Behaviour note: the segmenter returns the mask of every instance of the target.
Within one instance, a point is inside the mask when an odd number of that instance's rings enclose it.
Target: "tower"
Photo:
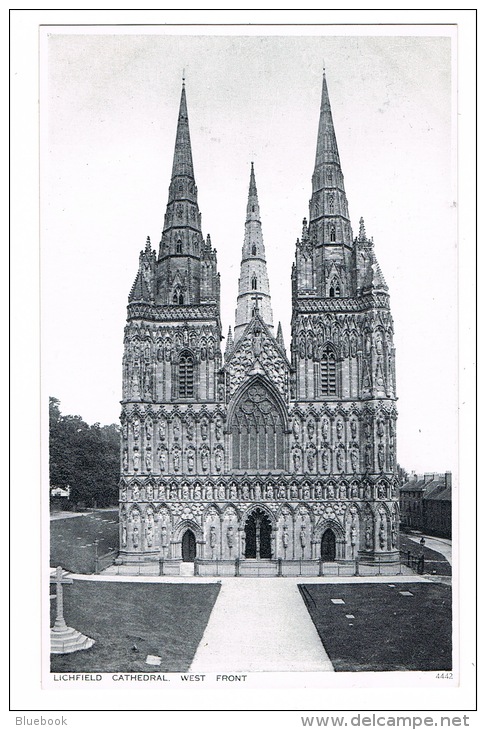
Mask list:
[[[139,257],[139,268],[129,298],[124,339],[123,378],[120,504],[120,561],[126,563],[141,560],[180,557],[186,523],[180,524],[177,536],[172,531],[173,513],[164,506],[165,498],[188,497],[188,486],[183,477],[209,473],[211,460],[219,463],[219,458],[211,449],[214,410],[218,403],[218,375],[222,362],[221,354],[220,289],[216,254],[209,236],[203,238],[193,165],[185,87],[183,82],[181,95],[171,178],[162,232],[157,257],[149,237]],[[201,542],[201,533],[187,532],[186,547],[191,553],[196,551],[196,534]],[[197,449],[198,438],[202,445]]]
[[[292,458],[294,473],[319,475],[324,493],[333,501],[328,504],[326,525],[316,536],[325,552],[325,541],[329,539],[340,557],[398,561],[398,484],[396,462],[395,353],[388,290],[375,255],[373,240],[368,238],[361,218],[358,238],[353,239],[343,178],[329,99],[326,77],[324,72],[316,153],[308,221],[304,219],[301,238],[297,239],[292,278],[291,362],[293,367]]]

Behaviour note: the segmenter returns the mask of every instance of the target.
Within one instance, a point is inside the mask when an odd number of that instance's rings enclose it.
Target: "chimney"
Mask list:
[[[452,476],[451,471],[446,471],[445,474],[445,484],[446,488],[452,488]]]

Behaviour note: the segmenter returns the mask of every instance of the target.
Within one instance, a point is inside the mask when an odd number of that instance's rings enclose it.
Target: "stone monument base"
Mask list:
[[[66,626],[60,629],[51,628],[51,654],[65,654],[87,649],[91,648],[96,641],[82,634],[74,628]]]

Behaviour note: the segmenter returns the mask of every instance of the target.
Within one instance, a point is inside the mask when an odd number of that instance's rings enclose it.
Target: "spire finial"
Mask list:
[[[184,88],[185,85],[185,68],[183,68],[182,77],[182,84]]]

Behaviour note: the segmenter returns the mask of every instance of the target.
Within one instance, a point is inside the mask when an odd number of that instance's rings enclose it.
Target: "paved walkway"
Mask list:
[[[299,593],[296,582],[283,579],[236,579],[222,580],[222,587],[190,669],[191,673],[206,672],[279,671],[333,671],[332,665]]]
[[[448,562],[452,565],[452,541],[448,539],[424,535],[416,535],[408,534],[407,537],[416,543],[420,543],[422,536],[425,540],[425,546],[442,554]]]

